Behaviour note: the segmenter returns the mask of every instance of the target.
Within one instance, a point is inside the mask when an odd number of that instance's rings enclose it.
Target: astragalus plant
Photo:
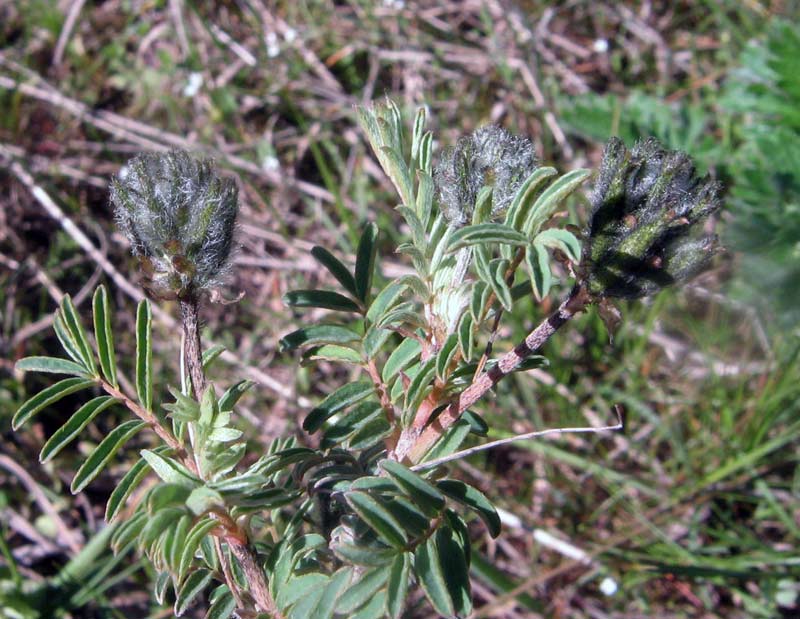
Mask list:
[[[552,219],[572,194],[582,189],[592,172],[581,168],[562,175],[536,161],[532,144],[497,127],[482,127],[441,154],[436,165],[424,111],[417,113],[408,145],[398,109],[390,102],[358,110],[360,124],[381,166],[395,186],[410,239],[395,250],[408,258],[414,272],[387,282],[380,279],[379,230],[371,222],[364,226],[352,270],[326,249],[316,246],[311,253],[338,283],[337,290],[296,290],[285,295],[288,306],[331,310],[325,322],[304,325],[280,340],[285,351],[301,350],[306,361],[327,360],[357,368],[361,378],[338,387],[304,416],[301,425],[319,447],[305,447],[288,437],[260,447],[244,466],[245,443],[236,425],[236,402],[251,384],[243,380],[217,392],[204,373],[219,349],[201,350],[197,316],[206,288],[219,282],[228,264],[237,207],[235,186],[217,176],[210,163],[182,152],[144,155],[131,160],[111,186],[118,221],[140,259],[152,297],[178,300],[184,327],[180,385],[155,384],[151,361],[151,305],[144,300],[136,312],[135,392],[125,393],[117,378],[112,317],[105,288],[96,290],[93,306],[94,346],[68,296],[57,313],[54,329],[67,355],[64,359],[33,357],[19,361],[18,369],[69,375],[24,403],[13,420],[17,428],[66,395],[82,390],[94,395],[43,446],[41,461],[52,459],[101,412],[116,404],[126,407],[133,416],[107,434],[76,473],[71,490],[81,492],[135,433],[155,432],[154,443],[118,483],[107,504],[108,521],[125,517],[111,538],[114,548],[136,546],[156,567],[155,597],[172,600],[179,616],[203,593],[210,618],[263,614],[273,617],[401,617],[413,588],[420,587],[437,614],[464,617],[473,608],[469,576],[471,544],[466,521],[479,516],[492,536],[500,535],[500,520],[489,496],[450,475],[444,463],[460,456],[459,447],[469,434],[486,435],[487,425],[480,413],[480,399],[505,376],[543,361],[535,353],[558,329],[591,304],[608,305],[614,297],[638,298],[685,279],[706,265],[714,250],[714,239],[694,232],[719,205],[716,184],[696,176],[690,160],[647,139],[630,150],[616,139],[608,143],[593,191],[589,224],[578,237]],[[553,313],[508,351],[495,358],[492,350],[504,313],[517,312],[519,300],[550,296],[556,277],[572,279],[571,290]],[[145,479],[153,471],[161,481],[140,492]],[[169,391],[166,402],[153,395]]]

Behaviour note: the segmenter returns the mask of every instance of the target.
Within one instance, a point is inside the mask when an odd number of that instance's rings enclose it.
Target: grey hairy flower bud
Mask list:
[[[591,199],[593,208],[587,233],[588,241],[584,249],[584,270],[589,292],[598,297],[618,297],[635,298],[651,294],[668,285],[688,279],[707,265],[716,248],[716,240],[713,236],[694,238],[694,231],[702,220],[720,207],[719,185],[707,177],[697,178],[692,160],[683,152],[664,150],[657,140],[651,138],[636,145],[629,151],[620,140],[613,138],[606,145],[596,187]]]
[[[131,242],[133,253],[141,259],[143,269],[150,279],[150,286],[155,293],[165,296],[185,296],[218,284],[227,266],[232,247],[236,216],[238,211],[237,189],[232,180],[223,180],[217,175],[212,161],[196,158],[184,151],[173,151],[165,154],[157,153],[143,154],[129,161],[112,181],[110,197],[119,227]]]
[[[501,127],[489,125],[480,128],[470,134],[459,139],[455,146],[444,151],[434,174],[436,185],[443,214],[453,226],[463,226],[471,220],[478,194],[483,186],[492,186],[492,215],[499,215],[510,205],[518,188],[537,167],[537,163],[533,146],[529,139],[512,135]]]

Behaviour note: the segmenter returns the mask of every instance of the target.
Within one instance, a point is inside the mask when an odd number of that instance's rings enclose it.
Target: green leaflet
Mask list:
[[[442,567],[439,558],[439,553],[435,536],[432,536],[418,546],[415,552],[415,559],[414,564],[415,572],[427,598],[438,613],[447,617],[455,617],[455,608],[449,592]]]
[[[145,299],[140,302],[137,309],[136,328],[136,387],[139,400],[142,406],[148,411],[152,410],[153,383],[152,364],[152,344],[151,331],[152,315],[149,302]]]
[[[187,535],[185,544],[181,550],[181,554],[177,574],[178,578],[178,582],[182,582],[187,571],[191,565],[195,554],[203,538],[218,525],[216,520],[209,518],[201,518],[191,529]]]
[[[565,199],[581,185],[592,172],[587,169],[577,169],[563,175],[545,189],[531,208],[522,226],[522,230],[527,239],[535,236],[541,227],[552,215]]]
[[[358,382],[345,384],[329,395],[307,415],[303,422],[303,428],[310,433],[315,432],[321,428],[325,421],[337,412],[346,408],[364,399],[374,392],[374,388],[371,382],[367,381]]]
[[[452,499],[472,509],[483,520],[493,538],[497,537],[501,529],[501,524],[499,516],[495,508],[483,493],[471,486],[460,481],[448,479],[437,482],[437,488]]]
[[[94,292],[92,305],[95,336],[101,369],[105,378],[115,387],[117,387],[116,361],[111,320],[111,313],[108,300],[108,296],[105,286],[101,285]]]
[[[144,478],[150,471],[149,465],[146,460],[141,459],[132,466],[115,487],[107,503],[105,517],[106,521],[110,522],[116,517],[130,495],[139,485]],[[165,446],[160,446],[155,449],[156,452],[164,452],[169,449]]]
[[[75,475],[70,488],[73,495],[79,492],[87,485],[101,472],[107,463],[129,439],[147,424],[137,419],[124,422],[112,430],[91,453]]]
[[[62,300],[60,308],[62,317],[65,325],[71,335],[73,340],[77,345],[83,363],[92,375],[96,375],[97,371],[93,352],[90,345],[86,332],[81,322],[70,296],[66,294]]]
[[[308,616],[309,619],[332,619],[336,606],[337,599],[340,595],[350,583],[353,576],[353,568],[349,567],[343,567],[338,570],[331,576],[329,581],[324,588],[322,595],[313,611]]]
[[[484,245],[490,243],[496,243],[523,246],[529,242],[526,235],[504,224],[492,223],[479,224],[464,226],[458,230],[451,236],[448,251],[453,252],[464,247],[476,245]]]
[[[534,240],[534,244],[558,249],[564,252],[573,263],[579,263],[581,255],[581,243],[570,231],[554,228],[543,231],[536,236]]]
[[[65,374],[83,377],[91,376],[86,368],[78,363],[64,359],[42,356],[25,357],[15,364],[16,369],[22,371],[29,371],[46,373]]]
[[[141,450],[141,454],[144,459],[162,480],[167,483],[183,485],[189,488],[193,488],[200,484],[200,480],[183,465],[179,463],[172,458],[163,454],[156,450],[145,450]]]
[[[209,570],[203,569],[197,569],[189,575],[178,593],[174,608],[175,615],[179,617],[186,611],[197,596],[204,591],[212,579],[213,575]]]
[[[396,556],[391,566],[387,584],[387,590],[386,609],[389,615],[393,619],[400,619],[404,609],[408,591],[411,560],[411,553],[401,553]]]
[[[414,362],[421,352],[421,345],[418,340],[411,338],[406,338],[392,352],[384,365],[382,372],[382,378],[384,382],[388,383],[401,371],[405,369]]]
[[[118,401],[107,394],[95,398],[86,403],[75,412],[66,423],[57,430],[44,445],[39,456],[40,462],[47,462],[56,455],[71,441],[102,411]]]
[[[347,616],[368,602],[377,591],[382,588],[388,577],[388,570],[384,567],[377,567],[362,574],[357,579],[337,600],[335,609],[338,614],[343,614]]]
[[[397,301],[406,288],[406,284],[401,282],[392,282],[385,287],[376,297],[370,306],[366,316],[371,323],[379,323],[384,315],[395,306]]]
[[[543,184],[551,177],[557,174],[556,169],[551,167],[540,167],[533,172],[524,182],[519,188],[507,212],[506,216],[505,223],[515,229],[521,231],[523,227],[523,224],[538,192]]]
[[[280,343],[279,342],[281,351],[293,350],[305,346],[314,346],[326,344],[344,344],[361,340],[361,335],[346,327],[338,325],[316,325],[301,328],[281,338]]]
[[[445,498],[434,486],[398,462],[388,459],[381,462],[381,467],[392,479],[403,492],[418,506],[423,509],[427,516],[432,517],[438,515],[445,506]]]
[[[326,249],[319,246],[314,246],[311,251],[311,255],[334,276],[341,285],[352,295],[357,296],[356,286],[354,277],[343,263],[342,263]]]
[[[319,290],[294,290],[286,293],[283,297],[284,302],[287,306],[305,308],[312,307],[349,312],[360,312],[361,308],[356,302],[341,294],[333,291]]]
[[[76,377],[62,380],[36,394],[24,403],[22,405],[15,414],[12,419],[12,428],[16,430],[38,413],[46,407],[68,395],[77,391],[93,386],[96,383],[92,380]]]
[[[371,222],[366,225],[358,245],[357,252],[357,257],[355,267],[355,275],[356,295],[365,305],[369,305],[369,299],[374,271],[374,265],[377,249],[378,227]]]
[[[550,269],[549,258],[546,249],[541,245],[533,244],[526,249],[526,261],[533,288],[534,295],[540,300],[547,296],[552,285],[552,274]]]
[[[408,541],[403,527],[388,510],[369,494],[355,491],[347,494],[346,499],[351,508],[387,543],[396,548],[402,549]]]

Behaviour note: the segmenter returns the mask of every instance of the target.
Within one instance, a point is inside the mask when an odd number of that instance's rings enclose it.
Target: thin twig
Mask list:
[[[470,448],[462,450],[446,456],[412,466],[411,470],[417,471],[436,467],[442,464],[467,457],[476,453],[504,445],[520,441],[533,439],[551,435],[590,433],[599,433],[622,430],[624,427],[622,418],[619,410],[615,409],[618,421],[616,424],[597,427],[588,426],[578,427],[552,428],[544,430],[530,432],[493,441]]]

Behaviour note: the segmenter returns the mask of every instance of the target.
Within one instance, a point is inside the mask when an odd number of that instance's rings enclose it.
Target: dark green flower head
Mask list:
[[[596,297],[613,297],[636,298],[651,294],[666,286],[689,279],[706,266],[716,250],[716,237],[696,234],[705,218],[720,207],[719,184],[706,177],[697,177],[693,163],[686,153],[666,150],[653,138],[636,144],[630,152],[618,138],[612,138],[606,145],[596,187],[591,198],[592,210],[584,251],[583,270],[589,292]]]
[[[140,258],[143,269],[149,277],[153,293],[165,296],[184,296],[217,285],[225,272],[232,249],[236,215],[238,210],[237,189],[233,181],[220,179],[211,160],[196,158],[185,151],[172,151],[166,154],[156,153],[143,154],[129,161],[112,181],[110,196],[118,225],[131,242],[133,253]]]
[[[512,135],[501,127],[489,125],[480,128],[470,134],[459,139],[455,146],[444,151],[434,174],[442,212],[453,226],[463,226],[471,221],[479,191],[485,186],[492,187],[492,200],[491,215],[498,215],[508,208],[520,186],[538,166],[533,145],[528,139]]]

